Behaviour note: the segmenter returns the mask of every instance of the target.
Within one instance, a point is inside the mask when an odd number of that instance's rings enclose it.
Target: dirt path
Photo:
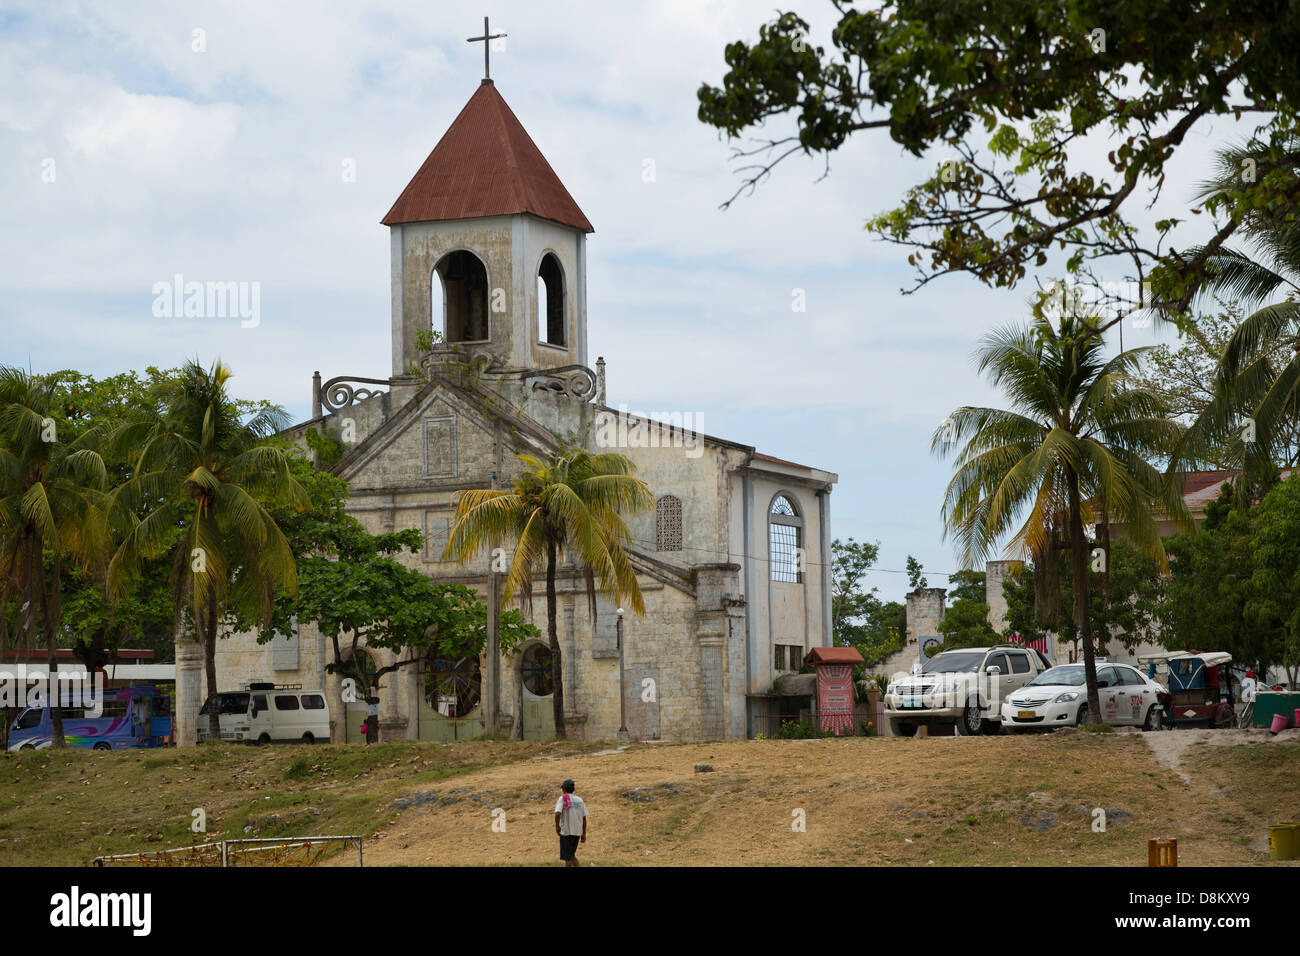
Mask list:
[[[1195,728],[1141,733],[1141,739],[1151,750],[1158,764],[1173,771],[1186,783],[1193,784],[1193,777],[1183,769],[1184,758],[1190,749],[1197,746],[1232,746],[1242,744],[1282,744],[1294,742],[1300,738],[1300,730],[1290,731],[1275,735],[1262,728],[1212,730]]]

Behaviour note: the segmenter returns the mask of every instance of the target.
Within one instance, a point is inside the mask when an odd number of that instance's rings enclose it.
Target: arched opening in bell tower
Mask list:
[[[543,257],[539,266],[537,280],[538,327],[542,343],[558,347],[568,347],[567,336],[564,279],[563,269],[554,253],[547,252]]]
[[[436,281],[431,281],[431,325],[434,330],[441,331],[448,343],[488,341],[489,337],[489,292],[486,268],[479,258],[467,250],[456,250],[442,257],[434,268],[433,275]]]

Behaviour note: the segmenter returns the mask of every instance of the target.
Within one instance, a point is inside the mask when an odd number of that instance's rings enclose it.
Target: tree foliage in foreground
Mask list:
[[[876,236],[909,249],[918,286],[946,273],[968,272],[990,286],[1011,287],[1062,250],[1070,276],[1086,282],[1108,267],[1107,280],[1132,280],[1134,294],[1113,296],[1110,324],[1142,304],[1141,280],[1152,279],[1157,301],[1176,314],[1185,308],[1210,270],[1209,259],[1232,237],[1245,213],[1261,209],[1286,216],[1300,206],[1300,182],[1290,172],[1297,121],[1291,105],[1300,101],[1300,7],[1285,0],[1185,0],[996,0],[956,4],[942,0],[887,0],[871,11],[849,0],[831,0],[838,17],[828,49],[809,40],[807,21],[786,11],[759,27],[759,40],[728,43],[722,84],[699,88],[699,118],[732,138],[756,134],[758,142],[738,148],[745,190],[754,188],[783,158],[799,153],[829,157],[853,135],[879,129],[914,157],[934,156],[933,174],[907,192],[899,205],[867,222]],[[1244,119],[1254,165],[1222,190],[1202,198],[1210,237],[1190,253],[1170,247],[1176,217],[1138,225],[1164,184],[1168,163],[1225,115]],[[1086,161],[1096,146],[1110,150],[1102,161]]]
[[[298,451],[290,454],[290,471],[306,493],[309,505],[301,511],[283,507],[272,512],[287,538],[298,566],[298,595],[282,594],[270,622],[261,628],[258,640],[264,643],[305,623],[314,623],[331,646],[326,671],[356,680],[359,697],[378,696],[384,676],[428,659],[476,661],[487,647],[487,609],[473,589],[461,584],[438,582],[400,560],[406,554],[419,554],[425,546],[425,534],[417,528],[371,535],[345,509],[348,491],[347,481],[320,469]],[[499,615],[501,652],[510,656],[519,644],[540,632],[512,608]],[[371,669],[367,649],[392,651],[393,661]],[[237,624],[255,628],[259,621],[245,618]]]

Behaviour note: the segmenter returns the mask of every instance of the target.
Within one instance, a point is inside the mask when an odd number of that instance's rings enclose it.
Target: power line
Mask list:
[[[732,559],[741,559],[772,563],[767,555],[752,555],[742,552],[718,551],[697,547],[683,547],[674,552],[687,551],[712,557],[726,557]],[[870,567],[863,574],[877,573],[909,574],[913,573],[905,569],[891,569]],[[935,575],[950,579],[961,572],[934,571],[922,568],[921,573],[926,576]],[[633,537],[633,541],[653,553],[657,552],[657,542]],[[802,565],[807,568],[827,566],[822,562],[818,561],[805,560]]]

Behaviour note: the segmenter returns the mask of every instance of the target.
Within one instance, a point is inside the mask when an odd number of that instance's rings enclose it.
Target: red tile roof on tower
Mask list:
[[[483,81],[383,219],[385,225],[527,213],[590,233],[594,229],[491,81]]]

